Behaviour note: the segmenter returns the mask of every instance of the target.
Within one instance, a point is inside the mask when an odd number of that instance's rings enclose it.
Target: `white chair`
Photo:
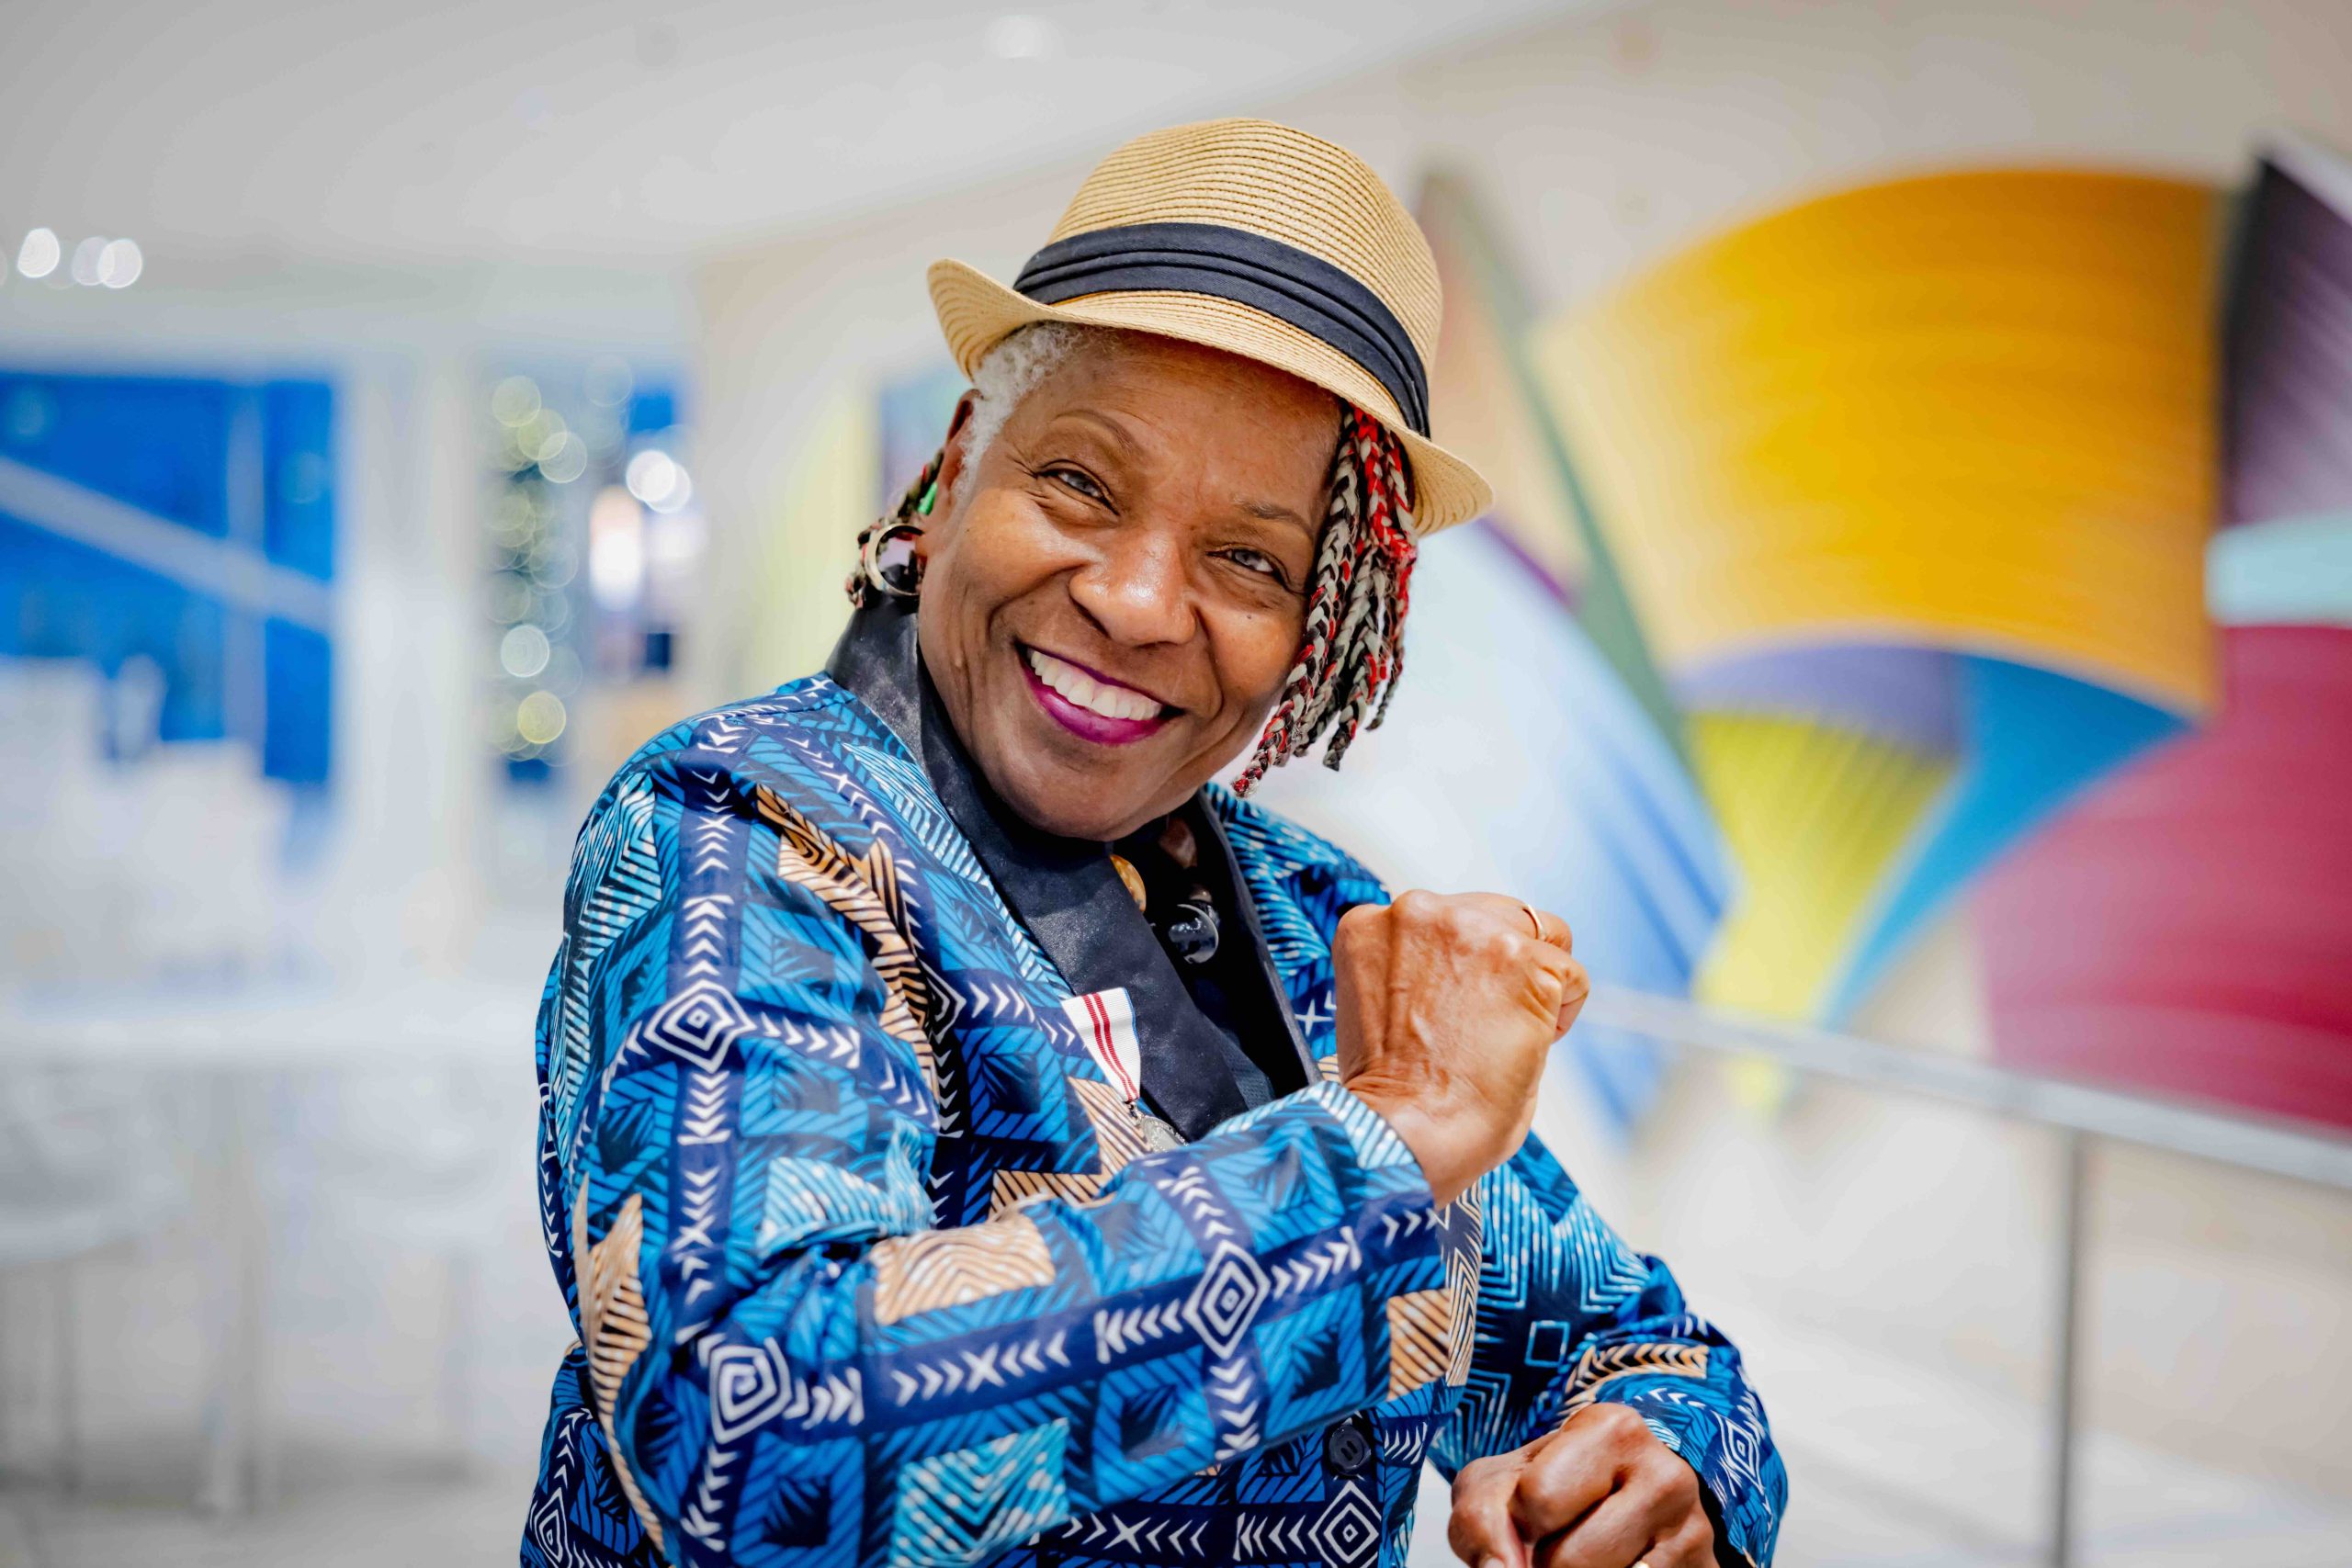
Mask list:
[[[0,1275],[30,1282],[48,1303],[47,1345],[33,1340],[49,1372],[56,1444],[51,1473],[71,1490],[82,1485],[81,1380],[84,1359],[76,1292],[77,1266],[96,1254],[161,1231],[175,1222],[187,1206],[187,1188],[170,1127],[154,1087],[138,1076],[45,1068],[0,1074]],[[0,1407],[18,1408],[6,1387],[0,1385]]]
[[[428,1067],[363,1065],[288,1085],[281,1107],[272,1177],[273,1205],[282,1212],[281,1255],[294,1264],[354,1253],[429,1258],[441,1265],[435,1442],[460,1471],[470,1464],[476,1439],[473,1404],[481,1309],[480,1286],[490,1250],[509,1244],[528,1193],[516,1167],[529,1158],[533,1110],[526,1076],[518,1083],[513,1071],[444,1063]]]

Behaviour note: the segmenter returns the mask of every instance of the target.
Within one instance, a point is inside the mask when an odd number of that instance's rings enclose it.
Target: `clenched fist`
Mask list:
[[[1491,894],[1440,895],[1415,889],[1386,907],[1359,906],[1341,918],[1334,944],[1337,1049],[1342,1084],[1387,1120],[1417,1157],[1438,1201],[1451,1201],[1517,1150],[1532,1122],[1536,1089],[1550,1047],[1571,1025],[1589,989],[1564,920]]]
[[[1556,1430],[1517,1450],[1464,1465],[1454,1483],[1447,1540],[1454,1554],[1472,1568],[1708,1568],[1715,1562],[1714,1537],[1694,1471],[1654,1435],[1638,1415],[1625,1406],[1603,1403],[1586,1406]]]

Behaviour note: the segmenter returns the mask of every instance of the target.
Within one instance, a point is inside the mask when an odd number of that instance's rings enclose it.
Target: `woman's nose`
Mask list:
[[[1133,645],[1185,641],[1192,632],[1193,615],[1181,543],[1139,528],[1120,530],[1096,559],[1081,569],[1071,581],[1070,592],[1077,603],[1114,641]]]

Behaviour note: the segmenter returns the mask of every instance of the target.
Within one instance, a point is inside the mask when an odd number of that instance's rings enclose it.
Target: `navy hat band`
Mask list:
[[[1398,319],[1373,291],[1344,270],[1316,255],[1253,231],[1207,222],[1159,222],[1095,230],[1050,243],[1029,259],[1013,285],[1016,291],[1044,305],[1106,292],[1180,291],[1225,299],[1261,310],[1323,342],[1372,375],[1390,393],[1410,430],[1426,438],[1430,434],[1428,377],[1418,351]]]

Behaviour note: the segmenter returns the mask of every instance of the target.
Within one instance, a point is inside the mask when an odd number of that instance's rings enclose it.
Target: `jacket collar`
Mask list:
[[[1147,1100],[1189,1141],[1246,1109],[1215,1024],[1203,1014],[1115,872],[1104,843],[1047,834],[1022,820],[993,795],[958,739],[920,657],[913,609],[901,602],[879,601],[856,611],[827,665],[827,674],[867,705],[917,759],[1004,900],[1077,995],[1126,987],[1134,1006]],[[1219,820],[1194,797],[1190,818],[1230,890],[1238,928],[1228,939],[1251,941],[1260,961],[1250,968],[1264,978],[1263,995],[1236,998],[1238,1026],[1284,1030],[1310,1083],[1316,1074],[1271,962],[1250,895]]]

